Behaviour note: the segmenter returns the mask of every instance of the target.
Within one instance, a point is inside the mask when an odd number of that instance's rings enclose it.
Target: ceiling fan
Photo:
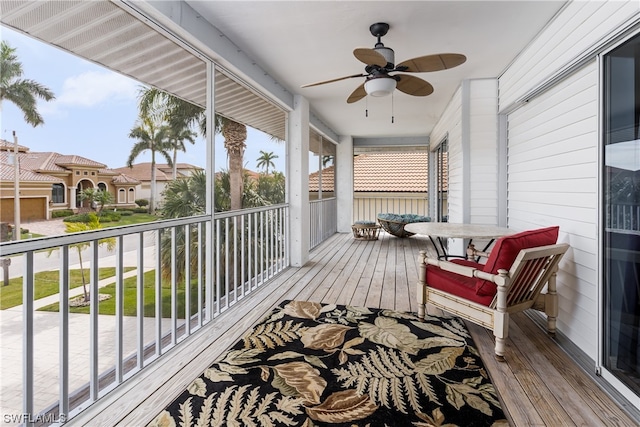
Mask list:
[[[365,77],[365,82],[356,88],[347,99],[347,103],[354,103],[368,95],[379,97],[389,95],[396,89],[413,96],[427,96],[435,91],[430,83],[420,78],[407,74],[397,74],[391,75],[392,72],[402,72],[407,73],[439,71],[452,68],[462,64],[467,60],[463,54],[446,53],[423,56],[407,60],[395,65],[394,50],[384,46],[380,39],[389,31],[389,23],[374,23],[369,28],[372,35],[378,39],[373,49],[365,48],[356,48],[353,53],[355,57],[366,65],[364,74],[356,74],[300,86],[304,88],[325,84],[352,78]]]

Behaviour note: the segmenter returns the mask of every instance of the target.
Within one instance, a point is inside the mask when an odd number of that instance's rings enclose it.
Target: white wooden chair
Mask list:
[[[427,257],[425,251],[420,251],[417,296],[419,307],[418,312],[419,318],[425,318],[425,304],[431,304],[441,309],[482,326],[493,331],[495,338],[495,355],[498,360],[504,361],[505,344],[508,333],[510,313],[518,312],[531,308],[544,312],[547,316],[547,328],[549,333],[555,333],[558,310],[556,287],[556,274],[559,262],[570,246],[566,244],[555,244],[519,250],[515,260],[509,269],[497,269],[497,275],[483,271],[484,265],[469,261],[443,261]],[[494,284],[498,286],[495,295],[478,295],[477,289],[487,284]],[[484,256],[489,255],[471,249],[469,256]],[[429,285],[429,279],[438,284],[437,288]],[[546,294],[541,292],[547,284]]]

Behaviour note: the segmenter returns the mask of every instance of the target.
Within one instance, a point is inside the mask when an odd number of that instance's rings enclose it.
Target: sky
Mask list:
[[[105,164],[110,168],[124,167],[135,140],[128,137],[130,130],[135,126],[138,115],[137,94],[143,85],[139,82],[7,28],[0,26],[0,37],[13,48],[23,67],[23,79],[31,79],[49,88],[57,99],[48,102],[38,101],[38,109],[45,123],[35,128],[25,122],[23,115],[15,105],[3,100],[0,112],[0,137],[12,143],[14,130],[19,144],[27,147],[33,152],[46,152],[51,151],[66,155],[78,155]],[[273,153],[279,157],[274,162],[276,170],[283,172],[285,163],[285,144],[271,141],[268,135],[248,127],[247,149],[244,156],[245,168],[257,171],[257,159],[260,155],[260,150]],[[199,135],[194,145],[187,144],[187,153],[179,152],[176,161],[206,167],[206,149],[204,139]],[[215,171],[227,168],[227,159],[222,137],[216,135]],[[148,162],[152,157],[145,151],[133,163]],[[157,162],[165,162],[162,158],[155,157]]]

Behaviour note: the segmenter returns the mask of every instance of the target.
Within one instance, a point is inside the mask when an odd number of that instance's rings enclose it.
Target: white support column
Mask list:
[[[353,138],[350,136],[341,136],[336,149],[336,176],[335,180],[336,186],[336,194],[338,210],[337,213],[337,232],[351,232],[351,226],[353,222],[353,211],[354,181],[353,172],[354,168],[353,159]]]
[[[289,209],[290,245],[290,262],[293,267],[302,267],[309,260],[310,235],[309,210],[309,104],[305,98],[298,95],[294,97],[294,110],[289,114],[288,127],[287,150],[288,155],[287,168]]]

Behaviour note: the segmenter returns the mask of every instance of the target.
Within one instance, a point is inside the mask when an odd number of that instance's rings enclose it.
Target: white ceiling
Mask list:
[[[312,111],[339,135],[351,135],[355,137],[403,137],[428,135],[463,79],[492,78],[499,76],[505,69],[564,5],[564,1],[199,1],[187,0],[188,4],[290,92],[301,94],[309,100]],[[396,63],[415,57],[439,53],[461,53],[467,56],[467,62],[453,69],[435,72],[413,74],[430,82],[436,88],[432,96],[415,97],[396,91],[393,97],[393,115],[396,123],[391,123],[392,97],[378,98],[369,97],[353,104],[346,104],[346,98],[365,78],[350,79],[315,87],[299,88],[304,84],[364,72],[364,65],[353,56],[353,50],[358,47],[373,48],[376,40],[369,31],[369,25],[378,22],[390,23],[390,31],[381,41],[395,50]]]

